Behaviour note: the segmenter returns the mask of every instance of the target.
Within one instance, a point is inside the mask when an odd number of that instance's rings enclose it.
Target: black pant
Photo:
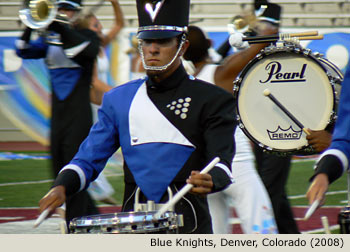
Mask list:
[[[53,99],[54,104],[53,108],[51,124],[51,147],[50,145],[52,160],[53,176],[56,178],[60,170],[71,161],[77,152],[81,144],[88,134],[92,124],[92,118],[88,92],[83,87],[79,86],[74,91],[72,95],[64,101],[60,101],[53,95]],[[90,215],[99,214],[98,209],[88,192],[84,190],[66,199],[66,217],[67,227],[69,227],[69,222],[74,218]],[[86,97],[85,100],[82,98]]]
[[[278,156],[274,154],[264,152],[261,148],[256,145],[254,147],[254,152],[256,159],[257,169],[260,176],[267,190],[270,197],[275,217],[276,223],[280,234],[296,234],[300,233],[296,224],[292,210],[289,202],[287,198],[286,185],[290,168],[291,162],[291,156]]]

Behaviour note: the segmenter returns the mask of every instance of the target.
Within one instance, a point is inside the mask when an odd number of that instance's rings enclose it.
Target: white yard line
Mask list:
[[[320,229],[316,229],[307,231],[300,232],[303,234],[312,234],[314,233],[325,232],[325,229],[323,228],[318,228]],[[340,228],[340,226],[338,225],[333,225],[328,228],[331,230],[336,230]]]
[[[53,181],[51,178],[50,180],[46,180],[34,181],[28,181],[20,182],[4,183],[0,184],[0,187],[7,186],[23,185],[33,184],[37,184],[48,183]]]
[[[23,217],[0,217],[0,220],[18,220],[23,219]]]
[[[53,182],[53,179],[48,179],[50,180],[31,181],[16,182],[6,183],[2,183],[1,182],[0,187],[7,186],[23,185],[34,184],[39,184]],[[105,177],[118,177],[123,176],[123,173],[120,173],[116,174],[105,174]]]
[[[348,191],[346,190],[340,190],[342,191],[337,191],[327,192],[326,195],[335,195],[339,194],[348,193]],[[306,198],[306,195],[304,194],[300,195],[298,195],[288,196],[288,199],[295,199]]]
[[[306,162],[315,161],[317,160],[319,156],[312,156],[305,158],[306,157],[292,158],[292,163]]]

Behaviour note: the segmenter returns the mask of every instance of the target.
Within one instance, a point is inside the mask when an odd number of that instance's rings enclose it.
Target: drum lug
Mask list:
[[[280,40],[276,42],[276,46],[277,48],[281,48],[285,46],[285,41],[282,41]]]
[[[322,53],[318,52],[314,52],[313,55],[318,58],[322,58],[324,55]]]
[[[183,215],[181,214],[180,214],[176,216],[176,222],[178,227],[183,227],[184,225]]]
[[[311,49],[304,49],[303,52],[303,54],[307,56],[311,54]]]
[[[165,205],[165,203],[163,204],[157,203],[157,205],[154,201],[148,200],[147,199],[147,203],[139,203],[139,198],[140,190],[139,186],[136,190],[135,196],[134,207],[134,211],[136,212],[140,212],[155,211],[160,210],[163,205]],[[167,190],[169,198],[170,199],[172,199],[173,195],[172,191],[171,190],[169,186]],[[172,207],[168,210],[170,211],[174,211],[174,207]]]
[[[233,91],[234,98],[237,98],[237,96],[239,89],[239,84],[237,83],[240,83],[241,79],[239,79],[234,82]]]

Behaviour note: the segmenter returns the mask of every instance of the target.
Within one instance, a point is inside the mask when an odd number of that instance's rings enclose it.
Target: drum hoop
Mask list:
[[[329,66],[333,68],[333,66],[328,64],[323,60],[312,54],[310,49],[305,49],[291,45],[278,48],[274,46],[270,46],[265,49],[262,49],[243,69],[238,76],[234,82],[234,86],[233,90],[235,101],[235,110],[237,123],[240,128],[248,138],[260,147],[265,151],[282,155],[289,155],[298,153],[302,153],[304,150],[310,154],[316,154],[315,150],[309,145],[300,146],[298,149],[280,149],[271,147],[264,144],[258,141],[249,133],[241,119],[239,109],[238,102],[239,104],[238,97],[239,91],[243,80],[249,70],[259,61],[271,55],[275,55],[285,53],[294,53],[299,54],[303,56],[312,60],[325,72],[328,78],[332,91],[333,102],[332,109],[328,124],[325,128],[334,123],[336,119],[336,111],[335,113],[336,100],[334,84],[331,78],[328,74],[328,69],[320,62],[323,62]]]
[[[246,73],[250,70],[251,66],[255,64],[256,62],[261,60],[271,55],[281,54],[286,52],[299,54],[303,56],[308,57],[310,58],[320,66],[326,74],[328,72],[327,69],[321,62],[323,62],[332,68],[338,73],[339,71],[335,66],[328,61],[327,62],[324,58],[320,58],[312,54],[311,50],[309,49],[304,49],[294,46],[289,45],[289,46],[279,48],[272,46],[268,47],[269,50],[265,49],[263,49],[251,60],[248,63],[243,69],[240,73],[236,80],[239,82],[241,82],[243,78],[241,77],[246,75]],[[340,71],[339,75],[343,77],[343,75]],[[271,48],[276,48],[275,50]],[[287,50],[282,50],[285,49]]]
[[[174,212],[169,211],[165,213],[158,219],[154,220],[153,217],[156,211],[150,211],[146,212],[122,212],[106,214],[91,215],[82,217],[74,218],[70,223],[70,227],[73,231],[77,231],[88,230],[95,230],[100,229],[101,231],[104,229],[108,230],[109,228],[112,232],[100,232],[103,233],[113,233],[112,230],[118,230],[118,232],[114,231],[116,233],[144,233],[147,231],[151,232],[168,231],[174,230],[178,228],[176,224],[178,215]],[[133,226],[140,225],[140,224],[144,227],[150,224],[155,224],[151,227],[146,227],[146,229],[124,230],[119,230],[128,225]],[[139,217],[143,220],[135,220],[127,222],[120,222],[120,218],[132,218],[132,216]],[[93,221],[98,221],[99,219],[104,221],[111,220],[111,223],[101,222],[97,223],[93,223]],[[113,217],[116,218],[115,222],[113,221]]]
[[[324,58],[320,58],[317,60],[319,60],[325,64],[326,65],[333,69],[338,75],[340,83],[338,84],[341,84],[344,79],[344,75],[338,67],[334,64],[328,60]]]

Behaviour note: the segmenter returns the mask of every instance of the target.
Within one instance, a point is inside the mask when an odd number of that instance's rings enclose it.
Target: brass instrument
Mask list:
[[[22,9],[19,12],[19,17],[22,22],[28,27],[32,29],[37,30],[42,36],[46,37],[46,42],[50,44],[57,45],[63,45],[60,41],[60,35],[51,32],[47,29],[50,24],[54,21],[69,24],[73,24],[78,18],[83,16],[83,13],[81,12],[70,19],[64,14],[58,11],[59,0],[24,0]],[[100,0],[100,2],[96,5],[91,8],[90,12],[95,11],[101,6],[102,6],[105,0]]]
[[[23,4],[23,8],[19,12],[19,16],[22,22],[27,26],[33,29],[43,29],[50,25],[56,18],[58,10],[56,0],[25,0]]]
[[[23,8],[19,12],[19,17],[22,22],[27,26],[33,29],[44,29],[48,26],[54,21],[56,21],[69,24],[84,16],[82,12],[70,19],[69,21],[66,15],[58,12],[59,1],[55,0],[23,0]],[[93,13],[97,11],[99,7],[100,7],[104,4],[105,0],[101,0],[87,12],[89,13]]]

